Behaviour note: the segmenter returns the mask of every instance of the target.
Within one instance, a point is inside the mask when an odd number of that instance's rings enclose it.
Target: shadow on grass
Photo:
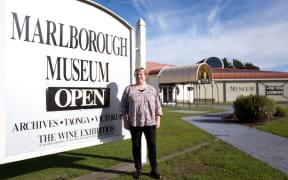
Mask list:
[[[125,162],[131,162],[131,160],[115,157],[103,156],[99,155],[95,155],[80,153],[67,152],[63,152],[63,153],[35,158],[16,162],[0,165],[0,179],[4,179],[16,177],[22,175],[31,173],[46,169],[53,168],[66,168],[81,169],[90,171],[95,172],[106,172],[118,174],[127,173],[127,172],[118,171],[100,168],[99,167],[84,165],[86,164],[81,164],[77,163],[78,161],[86,159],[88,157],[92,158],[105,159],[110,159]],[[95,165],[97,164],[96,162]]]
[[[69,156],[73,155],[71,156],[76,156],[95,158],[107,159],[114,160],[122,162],[131,162],[131,160],[117,157],[106,156],[100,155],[87,154],[83,153],[75,152],[64,152],[60,154],[62,154],[71,155]]]

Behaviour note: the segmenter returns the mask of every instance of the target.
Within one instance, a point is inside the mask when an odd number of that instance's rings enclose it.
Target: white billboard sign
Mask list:
[[[59,0],[42,1],[36,0],[1,0],[0,7],[0,90],[0,164],[59,152],[103,143],[111,141],[129,138],[129,132],[123,128],[119,112],[119,103],[123,90],[131,81],[131,70],[134,54],[132,45],[134,30],[129,24],[107,9],[91,1]]]

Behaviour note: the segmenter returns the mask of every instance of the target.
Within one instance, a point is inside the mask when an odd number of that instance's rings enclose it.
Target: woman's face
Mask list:
[[[137,84],[141,84],[145,82],[146,78],[146,76],[144,70],[142,70],[135,72],[136,85]]]

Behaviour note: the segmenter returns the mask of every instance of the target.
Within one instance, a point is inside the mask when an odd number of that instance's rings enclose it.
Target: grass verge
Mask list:
[[[286,116],[279,119],[266,122],[263,124],[256,126],[256,128],[264,131],[268,132],[284,137],[288,138],[288,107],[285,108]]]
[[[208,142],[209,145],[203,146],[199,149],[159,162],[159,168],[165,179],[258,179],[259,176],[262,179],[288,179],[288,176],[274,169],[263,163],[248,156],[227,144],[220,141],[215,141],[215,138],[203,131],[189,124],[181,119],[185,114],[172,112],[171,111],[179,108],[165,107],[163,109],[165,114],[162,118],[161,128],[158,130],[157,135],[158,158],[160,159],[166,156]],[[99,171],[100,172],[105,168],[124,162],[131,161],[132,159],[130,140],[124,140],[105,144],[61,153],[53,155],[12,163],[0,166],[0,179],[20,180],[59,180],[70,179],[80,176]],[[209,108],[185,108],[184,110],[190,110],[211,112],[220,111]],[[131,173],[115,179],[132,179]],[[150,172],[149,166],[145,166],[143,172]],[[150,177],[144,175],[142,179],[150,179]],[[193,114],[186,114],[190,116]]]
[[[193,179],[202,180],[241,180],[245,179],[254,180],[276,180],[287,180],[288,176],[279,171],[272,168],[266,164],[247,155],[246,154],[222,141],[211,141],[209,145],[203,146],[199,149],[184,154],[176,157],[159,162],[159,168],[162,175],[162,179],[167,180],[186,180],[195,180]],[[143,180],[148,180],[152,179],[149,175],[150,169],[148,165],[143,168],[143,176],[140,178]],[[133,179],[133,172],[113,179],[114,180],[129,180]]]

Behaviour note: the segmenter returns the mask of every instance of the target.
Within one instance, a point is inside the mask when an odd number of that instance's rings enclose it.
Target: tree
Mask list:
[[[233,68],[233,65],[229,62],[228,61],[225,56],[223,59],[224,68]]]
[[[233,65],[232,63],[228,61],[226,57],[225,56],[222,60],[224,65],[224,68],[228,68],[243,69],[257,70],[261,70],[260,69],[259,67],[254,65],[255,64],[250,63],[246,62],[248,63],[243,63],[239,60],[237,59],[233,59]]]
[[[237,69],[245,69],[245,65],[240,61],[236,59],[233,59],[233,67]]]
[[[246,69],[257,70],[261,70],[260,69],[259,67],[254,65],[251,63],[246,63],[244,64],[245,68]]]

